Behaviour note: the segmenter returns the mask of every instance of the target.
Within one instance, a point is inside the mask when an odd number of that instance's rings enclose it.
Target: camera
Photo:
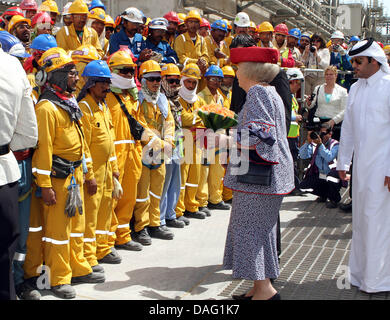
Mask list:
[[[341,45],[337,44],[333,46],[334,51],[335,50],[339,50],[340,46]]]
[[[320,136],[316,131],[312,131],[311,133],[310,131],[310,137],[312,140],[316,140],[316,139],[320,138]]]
[[[310,46],[310,52],[314,53],[316,51],[316,47],[314,46]]]
[[[304,119],[302,125],[305,129],[309,131],[314,131],[311,133],[315,133],[319,135],[319,133],[321,130],[321,122],[319,118],[318,117],[314,117],[312,120],[308,119]],[[316,139],[317,137],[313,138]]]

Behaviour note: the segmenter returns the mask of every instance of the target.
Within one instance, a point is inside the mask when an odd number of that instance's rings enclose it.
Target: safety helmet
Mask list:
[[[169,12],[163,16],[168,22],[180,23],[179,22],[179,18],[176,12],[172,11]]]
[[[360,38],[357,36],[352,36],[349,41],[349,43],[353,42],[357,41],[356,42],[360,41]]]
[[[168,24],[168,20],[164,18],[157,18],[152,20],[151,20],[148,25],[149,30],[150,29],[159,30],[165,30],[166,32]]]
[[[211,27],[211,26],[208,20],[204,18],[202,18],[202,22],[200,23],[200,27],[207,27],[210,31]]]
[[[262,22],[262,23],[258,25],[258,31],[259,33],[266,32],[274,32],[274,29],[271,23],[267,21],[266,21]]]
[[[63,9],[62,16],[70,15],[69,10],[69,8],[72,4],[72,2],[67,2],[64,7]]]
[[[327,49],[328,48],[332,45],[332,41],[330,39],[326,44]]]
[[[280,34],[288,36],[289,35],[288,30],[288,28],[286,24],[282,23],[275,26],[274,30],[275,34]]]
[[[75,0],[69,8],[68,12],[70,13],[68,14],[89,14],[89,12],[87,4],[82,0]]]
[[[40,34],[42,35],[38,35],[32,42],[30,46],[31,49],[34,49],[42,51],[46,51],[50,49],[51,48],[56,47],[58,46],[56,40],[54,36],[47,34]]]
[[[11,7],[7,9],[6,9],[2,15],[3,18],[10,17],[17,15],[24,17],[24,15],[21,8],[17,7]]]
[[[255,23],[252,21],[250,21],[250,29],[251,29],[255,31],[257,31],[257,27]]]
[[[8,32],[6,31],[0,31],[0,46],[4,52],[5,52],[13,56],[21,58],[27,58],[31,56],[31,55],[27,53],[23,45],[19,39]]]
[[[227,25],[227,29],[230,30],[232,30],[232,26],[228,20],[224,19],[222,19]]]
[[[97,49],[93,46],[89,44],[85,44],[87,45],[82,45],[72,52],[71,55],[72,59],[75,61],[89,62],[95,60],[99,60],[100,58]]]
[[[177,14],[179,19],[179,24],[177,25],[181,25],[184,24],[186,18],[186,14],[182,13],[179,13]]]
[[[105,21],[105,25],[106,27],[110,27],[115,28],[116,26],[116,25],[114,21],[110,15],[106,15]]]
[[[104,23],[106,22],[106,15],[104,9],[100,8],[94,8],[90,10],[88,17],[89,19],[93,19],[98,20]]]
[[[140,67],[139,72],[140,77],[142,77],[144,74],[154,72],[160,72],[162,71],[160,66],[159,63],[153,60],[149,60],[144,62],[143,62]]]
[[[18,24],[22,22],[26,22],[29,26],[31,26],[31,22],[30,19],[25,18],[18,15],[14,15],[16,16],[13,16],[8,25],[8,32],[12,34],[12,32],[14,28]]]
[[[94,77],[107,78],[111,78],[112,76],[109,68],[106,62],[101,60],[95,60],[90,62],[89,62],[84,69],[83,73],[82,74],[83,77]]]
[[[54,23],[49,14],[50,13],[44,12],[38,12],[38,13],[34,15],[31,22],[31,26],[34,28],[37,24],[47,24],[49,23],[53,25]]]
[[[344,41],[344,34],[340,31],[336,30],[331,36],[331,39],[343,39]]]
[[[180,71],[177,65],[176,65],[172,63],[168,63],[170,64],[166,64],[161,67],[161,76],[169,76],[167,75],[173,76],[173,75],[177,76],[181,76]]]
[[[387,46],[384,46],[383,51],[384,49],[385,54],[390,54],[390,45],[385,45]]]
[[[120,51],[117,51],[109,57],[108,62],[108,64],[111,69],[114,68],[129,66],[130,67],[136,67],[136,65],[133,61],[132,57],[131,56],[129,52],[122,50],[118,50]]]
[[[104,4],[101,0],[92,0],[88,7],[89,11],[90,11],[95,8],[100,8],[104,10],[105,12],[106,10],[106,8]]]
[[[227,65],[223,67],[222,70],[224,77],[229,76],[235,77],[235,73],[234,69],[230,66]]]
[[[304,80],[304,77],[301,71],[297,68],[288,68],[286,72],[288,80]]]
[[[300,39],[301,35],[301,31],[297,28],[295,28],[291,29],[288,33],[290,37],[291,36],[295,38]]]
[[[216,20],[211,26],[212,29],[218,29],[223,31],[226,32],[228,31],[228,27],[226,22],[225,21],[221,19],[222,20]]]
[[[25,10],[33,10],[37,11],[38,10],[38,6],[35,0],[22,0],[20,4],[20,9]]]
[[[222,69],[218,66],[214,65],[211,65],[207,70],[204,76],[207,77],[211,77],[211,76],[215,77],[219,77],[223,78],[224,77]]]
[[[66,52],[65,50],[59,47],[55,47],[46,51],[42,54],[41,58],[38,62],[39,66],[43,68],[46,64],[45,71],[48,73],[57,69],[59,69],[63,67],[68,64],[74,64],[73,60],[71,58]]]
[[[201,25],[202,22],[202,19],[199,12],[196,10],[191,10],[187,15],[184,20],[185,22],[189,19],[197,19]]]
[[[58,10],[58,7],[55,1],[51,0],[49,0],[42,2],[42,3],[39,7],[38,11],[54,12],[55,13],[60,14]]]
[[[190,63],[186,65],[181,72],[181,75],[184,76],[195,79],[200,80],[201,78],[201,72],[199,68],[196,64],[192,63]]]
[[[239,12],[236,16],[234,20],[234,24],[238,27],[250,27],[250,19],[247,13],[243,12]]]
[[[301,35],[301,38],[305,38],[309,39],[310,42],[311,38],[311,34],[307,32],[303,32]]]
[[[133,23],[143,24],[145,22],[144,18],[144,14],[138,9],[134,7],[128,7],[121,15],[121,17],[126,20]]]

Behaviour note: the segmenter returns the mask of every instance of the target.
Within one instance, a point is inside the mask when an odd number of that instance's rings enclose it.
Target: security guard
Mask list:
[[[165,226],[160,226],[160,201],[163,189],[165,174],[165,153],[169,159],[172,155],[172,151],[175,146],[175,124],[166,95],[160,92],[161,84],[161,69],[158,63],[152,59],[143,63],[140,67],[141,89],[139,93],[139,108],[146,121],[148,128],[157,134],[151,141],[143,141],[142,172],[137,188],[137,202],[134,208],[135,223],[134,227],[136,236],[136,240],[142,244],[151,245],[151,239],[147,237],[147,232],[152,237],[169,240],[173,239],[173,233]]]
[[[184,221],[187,226],[190,222],[188,218],[205,219],[206,215],[205,213],[198,211],[200,205],[196,198],[200,178],[201,148],[201,144],[196,138],[197,134],[196,132],[198,128],[203,132],[205,128],[200,117],[197,115],[197,111],[202,108],[206,104],[204,100],[196,94],[198,82],[201,78],[201,73],[199,67],[195,64],[191,63],[186,65],[182,71],[181,88],[179,91],[179,101],[183,108],[181,116],[184,135],[184,161],[181,165],[181,191],[179,200],[176,207],[176,216],[179,221]]]
[[[210,60],[210,63],[214,64],[222,68],[222,67],[226,65],[230,65],[230,50],[226,43],[224,39],[225,39],[228,30],[226,22],[223,20],[216,20],[211,26],[211,30],[210,35],[205,38],[205,40],[207,47]]]
[[[45,73],[41,81],[46,83],[46,88],[41,96],[36,108],[38,127],[38,146],[33,155],[33,173],[36,178],[36,183],[41,189],[44,206],[43,220],[44,261],[50,272],[50,283],[52,292],[62,298],[74,298],[76,293],[69,283],[91,283],[104,282],[105,278],[103,274],[93,272],[83,254],[83,235],[85,227],[85,214],[83,214],[83,171],[81,166],[83,155],[88,155],[89,151],[84,139],[80,121],[82,114],[72,93],[75,89],[75,85],[78,79],[77,71],[72,60],[62,48],[51,48],[44,53],[39,63]],[[85,178],[87,185],[92,186],[94,182],[93,169],[89,168]]]
[[[75,0],[69,8],[69,14],[71,15],[72,23],[69,27],[63,26],[58,32],[56,36],[58,46],[62,48],[67,51],[71,50],[75,50],[82,45],[85,45],[89,44],[95,47],[98,52],[100,57],[103,57],[103,50],[99,41],[99,38],[97,33],[94,29],[86,27],[86,24],[89,12],[86,3],[82,0]]]

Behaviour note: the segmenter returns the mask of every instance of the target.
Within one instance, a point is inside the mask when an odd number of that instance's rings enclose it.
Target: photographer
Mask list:
[[[330,200],[326,205],[327,208],[337,208],[339,201],[341,200],[340,191],[342,184],[338,176],[336,169],[336,159],[338,154],[339,144],[337,140],[332,139],[332,129],[328,124],[324,123],[318,133],[315,131],[308,131],[307,140],[303,146],[299,149],[299,155],[301,159],[311,159],[310,165],[308,167],[303,180],[300,185],[300,189],[313,189],[312,193],[319,196],[316,201],[319,202],[326,202],[328,198]]]
[[[306,45],[302,55],[302,61],[306,68],[313,69],[324,69],[329,66],[330,60],[330,53],[326,46],[324,39],[318,34],[313,34],[310,39],[310,44]],[[311,95],[313,91],[316,86],[322,84],[324,81],[324,74],[321,72],[307,72],[305,78],[305,95]]]

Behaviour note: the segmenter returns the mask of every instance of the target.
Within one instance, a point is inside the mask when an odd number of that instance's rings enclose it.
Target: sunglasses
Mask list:
[[[133,68],[123,68],[119,70],[119,73],[124,74],[133,74],[135,73],[135,69]]]
[[[355,63],[359,65],[361,65],[363,61],[359,59],[355,58],[354,58],[350,60],[351,64]]]
[[[167,83],[172,85],[173,84],[178,84],[176,85],[180,84],[180,79],[167,79]]]
[[[161,77],[150,77],[145,79],[148,81],[151,82],[161,82]]]
[[[79,72],[77,71],[71,71],[67,73],[69,74],[68,75],[71,77],[75,77],[79,75]]]

